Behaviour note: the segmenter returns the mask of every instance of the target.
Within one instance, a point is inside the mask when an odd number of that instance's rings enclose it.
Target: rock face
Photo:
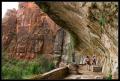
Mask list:
[[[5,17],[3,18],[2,23],[2,32],[3,30],[2,35],[2,45],[4,49],[7,49],[10,44],[11,40],[14,39],[15,41],[16,35],[16,31],[15,33],[16,29],[16,21],[17,23],[16,18],[16,10],[14,9],[12,10],[8,10]],[[11,20],[12,20],[12,21],[11,22]]]
[[[27,3],[20,3],[20,9],[18,10],[17,17],[18,24],[17,25],[17,32],[19,36],[17,36],[18,38],[18,42],[23,43],[21,44],[22,45],[18,44],[18,53],[20,53],[20,51],[19,50],[23,48],[24,49],[24,53],[35,53],[52,54],[53,52],[53,48],[55,36],[56,33],[59,29],[60,28],[56,26],[54,22],[51,21],[53,20],[50,20],[48,16],[43,13],[43,15],[41,12],[38,6],[33,3],[29,2]],[[24,42],[21,42],[22,41]]]
[[[97,59],[99,59],[98,64],[99,64],[103,67],[102,72],[106,75],[107,75],[112,71],[113,78],[114,76],[118,76],[118,38],[118,3],[116,2],[53,2],[36,2],[36,3],[42,10],[48,14],[51,19],[52,19],[59,25],[70,32],[71,34],[71,31],[74,35],[74,39],[77,39],[77,43],[75,47],[77,51],[79,51],[80,54],[93,55],[93,54],[97,56]]]
[[[49,54],[53,55],[54,51],[54,47],[57,46],[53,43],[56,43],[54,42],[56,38],[56,35],[60,33],[57,32],[61,31],[61,27],[60,27],[51,20],[46,14],[42,12],[38,6],[33,2],[21,2],[20,1],[18,10],[8,10],[3,20],[2,21],[2,25],[3,31],[2,35],[3,49],[5,50],[7,49],[8,54],[9,52],[10,57],[15,57],[19,59],[31,59],[35,57],[36,55],[41,54]],[[58,38],[59,39],[61,39],[59,35]],[[57,40],[56,42],[60,42]],[[58,50],[60,49],[61,52],[61,48],[58,49]],[[62,44],[62,42],[59,43]]]

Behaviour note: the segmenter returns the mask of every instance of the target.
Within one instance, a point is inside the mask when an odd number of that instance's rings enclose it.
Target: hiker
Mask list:
[[[92,61],[92,65],[96,65],[96,58],[97,57],[93,56]]]
[[[90,65],[91,65],[89,56],[86,56],[85,61],[86,66],[87,64],[87,68],[90,72]]]

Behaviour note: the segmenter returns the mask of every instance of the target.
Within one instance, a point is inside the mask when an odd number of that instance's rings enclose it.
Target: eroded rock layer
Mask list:
[[[37,6],[38,4],[40,8],[49,15],[49,17],[53,19],[56,23],[65,29],[66,29],[74,34],[74,39],[77,39],[76,43],[77,43],[75,47],[76,47],[77,53],[79,53],[80,56],[82,54],[87,55],[93,55],[93,54],[97,56],[97,59],[99,59],[98,64],[100,64],[103,68],[102,67],[102,71],[105,75],[109,75],[111,72],[113,76],[113,78],[117,78],[118,76],[118,3],[116,2],[53,2],[36,2]]]

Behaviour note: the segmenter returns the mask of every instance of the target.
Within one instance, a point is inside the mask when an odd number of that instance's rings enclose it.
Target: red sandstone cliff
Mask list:
[[[57,26],[46,14],[42,12],[38,6],[33,2],[21,2],[20,1],[18,10],[12,9],[14,10],[8,10],[3,20],[2,21],[2,39],[3,49],[6,50],[7,48],[7,51],[11,57],[23,58],[29,58],[27,59],[33,58],[38,54],[53,54],[53,50],[55,37],[57,33],[57,31],[61,28]]]

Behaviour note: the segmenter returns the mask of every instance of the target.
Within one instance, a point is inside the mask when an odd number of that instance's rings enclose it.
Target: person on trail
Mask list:
[[[87,64],[87,68],[90,72],[90,65],[91,65],[89,56],[86,56],[85,61],[86,66]]]
[[[92,65],[96,65],[96,58],[97,57],[93,56],[92,61]]]

